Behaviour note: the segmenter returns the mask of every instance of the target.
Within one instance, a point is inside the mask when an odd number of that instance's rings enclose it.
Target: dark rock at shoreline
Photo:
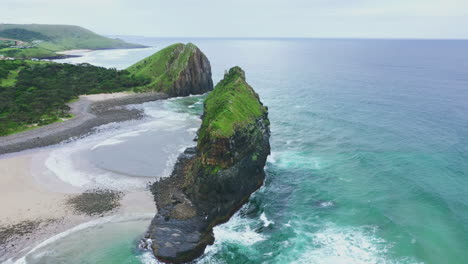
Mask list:
[[[77,213],[89,215],[101,215],[109,212],[120,206],[120,200],[122,197],[122,192],[112,190],[102,189],[96,189],[94,190],[88,190],[78,195],[70,197],[67,201],[67,204],[71,206]]]
[[[250,195],[262,185],[265,177],[264,168],[270,149],[269,140],[270,134],[267,108],[263,106],[254,90],[246,83],[244,71],[236,67],[229,71],[206,100],[202,125],[198,133],[199,137],[196,148],[188,148],[179,158],[170,177],[155,183],[152,189],[159,212],[152,221],[146,237],[152,240],[151,247],[155,255],[159,260],[170,263],[181,263],[193,260],[201,255],[206,247],[214,242],[213,227],[227,221],[249,199]]]
[[[27,220],[19,222],[15,224],[9,225],[0,225],[0,261],[4,261],[6,259],[2,259],[8,251],[16,251],[18,241],[16,240],[20,238],[29,239],[29,236],[35,232],[46,226],[56,223],[60,221],[60,219],[39,219],[35,220]]]

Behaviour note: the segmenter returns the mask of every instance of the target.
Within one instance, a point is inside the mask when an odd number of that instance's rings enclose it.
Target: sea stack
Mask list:
[[[143,77],[149,79],[150,83],[142,87],[139,87],[135,90],[146,92],[162,92],[172,97],[185,96],[193,94],[202,94],[212,90],[213,86],[211,67],[210,62],[202,51],[192,43],[184,44],[178,43],[167,47],[152,55],[138,62],[127,69],[132,74],[139,77]]]
[[[206,246],[214,243],[213,227],[227,221],[249,199],[250,195],[263,184],[265,176],[264,168],[267,157],[270,153],[269,137],[270,133],[267,107],[263,105],[253,89],[246,81],[244,71],[238,67],[232,67],[205,100],[201,127],[198,132],[197,147],[186,149],[179,157],[171,176],[155,183],[152,188],[158,210],[148,230],[147,237],[152,240],[151,248],[158,259],[168,263],[181,263],[193,260],[202,255]]]

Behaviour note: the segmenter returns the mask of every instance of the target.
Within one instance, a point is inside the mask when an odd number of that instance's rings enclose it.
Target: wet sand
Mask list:
[[[78,212],[69,204],[69,198],[79,196],[84,190],[68,185],[54,177],[51,172],[37,166],[37,163],[42,163],[45,156],[49,153],[51,149],[40,149],[22,153],[0,156],[0,207],[2,212],[0,216],[0,262],[12,258],[20,257],[35,245],[48,238],[80,224],[111,215],[131,215],[145,213],[155,213],[156,209],[151,193],[146,190],[136,190],[123,192],[117,208],[111,211],[95,215],[90,215]]]

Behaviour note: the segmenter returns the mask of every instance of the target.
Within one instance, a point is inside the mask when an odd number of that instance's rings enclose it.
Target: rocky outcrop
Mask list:
[[[228,220],[249,198],[252,193],[262,185],[265,177],[264,168],[267,157],[270,152],[269,138],[270,134],[267,108],[263,106],[254,90],[246,82],[244,72],[238,67],[233,67],[209,95],[205,102],[205,109],[196,147],[188,149],[179,157],[171,176],[153,184],[152,189],[159,212],[153,219],[146,237],[151,240],[151,249],[159,260],[171,263],[183,263],[199,257],[203,252],[206,246],[214,242],[213,227]]]
[[[169,95],[174,96],[187,96],[193,94],[202,94],[212,90],[213,86],[211,67],[210,63],[206,56],[196,46],[192,44],[188,44],[190,50],[192,48],[191,54],[188,60],[187,64],[179,74],[179,75],[175,82],[173,87],[169,93]]]
[[[127,70],[134,75],[147,78],[151,80],[150,84],[136,89],[139,91],[150,91],[163,92],[173,97],[178,96],[187,96],[193,94],[202,94],[212,90],[213,86],[211,68],[210,62],[200,49],[191,43],[185,45],[178,42],[178,44],[174,44],[131,66]]]

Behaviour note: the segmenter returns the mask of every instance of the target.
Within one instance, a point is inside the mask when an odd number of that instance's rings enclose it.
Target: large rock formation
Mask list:
[[[180,155],[171,176],[153,184],[152,189],[158,209],[158,213],[153,220],[146,236],[152,241],[151,247],[156,257],[163,262],[180,263],[195,259],[202,254],[206,246],[214,242],[213,227],[226,221],[249,199],[250,195],[262,185],[265,177],[264,168],[267,157],[270,152],[269,138],[270,134],[267,107],[263,106],[254,90],[247,84],[244,73],[240,67],[234,67],[225,75],[223,79],[208,96],[205,102],[201,128],[198,133],[197,148],[190,148]]]
[[[191,43],[185,45],[178,43],[165,48],[149,57],[138,62],[127,69],[132,74],[150,79],[151,83],[143,87],[138,88],[139,91],[152,91],[163,92],[171,96],[187,96],[193,94],[203,94],[213,89],[213,84],[211,76],[211,68],[210,63],[206,56],[202,53],[198,47]]]

